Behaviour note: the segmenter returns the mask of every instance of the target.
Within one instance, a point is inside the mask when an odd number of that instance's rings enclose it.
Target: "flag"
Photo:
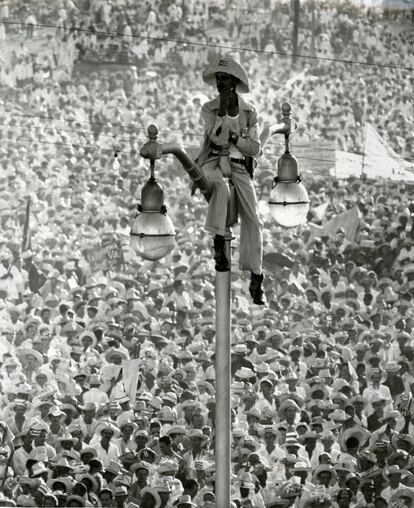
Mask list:
[[[311,222],[308,222],[307,225],[311,233],[309,238],[309,242],[315,238],[320,238],[325,232],[324,227]]]
[[[294,260],[289,256],[280,252],[270,252],[263,255],[263,261],[268,270],[273,270],[278,268],[283,267],[291,268],[294,264]]]
[[[133,404],[136,398],[137,386],[139,378],[140,372],[139,368],[140,364],[140,359],[133,359],[131,360],[124,360],[122,364],[122,370],[123,382],[126,393],[129,397]]]
[[[310,239],[320,237],[326,233],[334,235],[338,229],[343,228],[345,232],[345,238],[352,243],[355,239],[360,220],[360,213],[358,207],[356,206],[351,209],[333,216],[330,220],[321,225],[313,224],[315,223],[308,222],[308,226],[311,232],[311,236]]]
[[[31,241],[30,220],[30,216],[31,200],[30,195],[27,199],[25,218],[24,226],[23,231],[22,252],[24,252],[31,249]]]
[[[328,233],[335,234],[338,229],[343,228],[345,232],[345,238],[352,243],[355,239],[360,220],[360,213],[357,205],[351,209],[341,213],[331,218],[328,222],[323,225],[323,229]]]
[[[326,214],[328,208],[330,204],[330,202],[328,201],[316,207],[312,207],[311,211],[316,218],[318,220],[322,221],[324,218]]]

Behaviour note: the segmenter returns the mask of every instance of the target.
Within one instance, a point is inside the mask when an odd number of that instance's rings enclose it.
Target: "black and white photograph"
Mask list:
[[[0,507],[179,508],[414,508],[414,0],[0,0]]]

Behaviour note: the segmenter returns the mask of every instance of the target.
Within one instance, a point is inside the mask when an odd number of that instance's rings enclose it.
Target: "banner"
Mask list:
[[[299,172],[303,177],[305,185],[306,187],[306,174],[323,175],[329,176],[334,168],[336,163],[335,152],[336,152],[335,141],[318,140],[317,143],[309,141],[307,138],[301,138],[294,135],[292,138],[291,148],[293,155],[297,158],[299,166]]]
[[[330,173],[338,178],[347,178],[351,176],[360,177],[363,172],[369,179],[383,178],[396,181],[414,182],[414,163],[405,160],[397,154],[389,144],[382,138],[374,127],[370,123],[366,123],[364,129],[364,149],[363,154],[356,154],[337,150],[335,154],[336,161],[334,171]]]
[[[31,249],[31,239],[30,220],[30,216],[31,200],[30,195],[27,200],[25,218],[23,231],[22,252],[24,252]]]
[[[138,382],[140,373],[139,368],[141,360],[139,359],[133,359],[131,360],[124,360],[122,363],[122,368],[123,382],[126,394],[129,396],[132,404],[135,402],[137,387]]]
[[[120,240],[114,235],[105,237],[102,241],[101,245],[94,248],[85,249],[84,254],[86,259],[94,271],[106,271],[110,270],[115,271],[121,271],[124,264],[124,258],[122,245]]]

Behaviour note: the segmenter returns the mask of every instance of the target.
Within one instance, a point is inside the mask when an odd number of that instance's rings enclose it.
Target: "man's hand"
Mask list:
[[[231,142],[235,145],[237,145],[237,144],[239,137],[237,134],[231,131],[229,133],[229,142]]]
[[[220,97],[219,116],[223,116],[227,114],[227,111],[229,107],[230,107],[235,104],[234,103],[236,95],[233,89],[228,89],[221,92],[220,93]]]

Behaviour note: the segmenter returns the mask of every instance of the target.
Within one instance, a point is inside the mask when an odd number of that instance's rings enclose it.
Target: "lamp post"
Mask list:
[[[175,156],[204,196],[207,202],[210,199],[214,184],[206,179],[196,164],[179,144],[171,143],[161,144],[157,141],[159,128],[152,124],[148,129],[149,141],[143,145],[140,151],[141,156],[150,160],[150,178],[142,188],[140,205],[138,205],[138,213],[131,227],[131,245],[138,254],[145,259],[154,260],[161,259],[173,249],[175,231],[166,209],[163,190],[155,178],[155,161],[164,155],[171,154]],[[231,500],[231,293],[231,271],[223,272],[216,272],[215,281],[216,309],[215,372],[216,394],[215,443],[216,480],[215,484],[216,504],[217,508],[229,508]],[[303,210],[298,214],[295,210],[304,204],[297,196],[298,176],[296,159],[289,153],[288,137],[297,124],[290,117],[290,106],[286,103],[282,107],[282,122],[270,125],[261,135],[262,144],[272,135],[279,133],[285,135],[286,150],[278,165],[278,172],[270,197],[269,205],[278,207],[282,198],[283,213],[272,211],[272,215],[276,220],[291,226],[298,224],[298,216],[303,217]],[[225,234],[227,254],[231,267],[231,251],[230,246],[232,234],[229,227]],[[234,209],[230,201],[228,214]],[[290,215],[295,216],[295,220],[285,218]],[[309,209],[309,199],[306,205]]]
[[[298,166],[297,159],[290,153],[289,138],[291,133],[297,126],[296,122],[290,117],[291,107],[287,102],[282,105],[282,126],[276,124],[271,131],[273,133],[279,133],[284,135],[285,139],[285,152],[280,158],[277,165],[277,175],[273,181],[268,203],[272,217],[277,223],[285,227],[293,227],[306,222],[307,215],[310,203],[307,191],[298,172]]]
[[[163,190],[155,178],[155,160],[161,159],[163,155],[172,154],[178,158],[189,175],[199,188],[208,201],[211,191],[211,184],[207,181],[183,148],[176,144],[171,143],[162,145],[157,141],[158,135],[158,126],[150,125],[147,130],[149,141],[143,145],[140,151],[141,156],[150,160],[150,178],[143,187],[141,193],[141,202],[138,206],[138,212],[132,225],[130,234],[131,238],[131,245],[140,257],[154,261],[165,257],[174,247],[175,230],[171,220],[167,214],[167,207],[165,206]]]

